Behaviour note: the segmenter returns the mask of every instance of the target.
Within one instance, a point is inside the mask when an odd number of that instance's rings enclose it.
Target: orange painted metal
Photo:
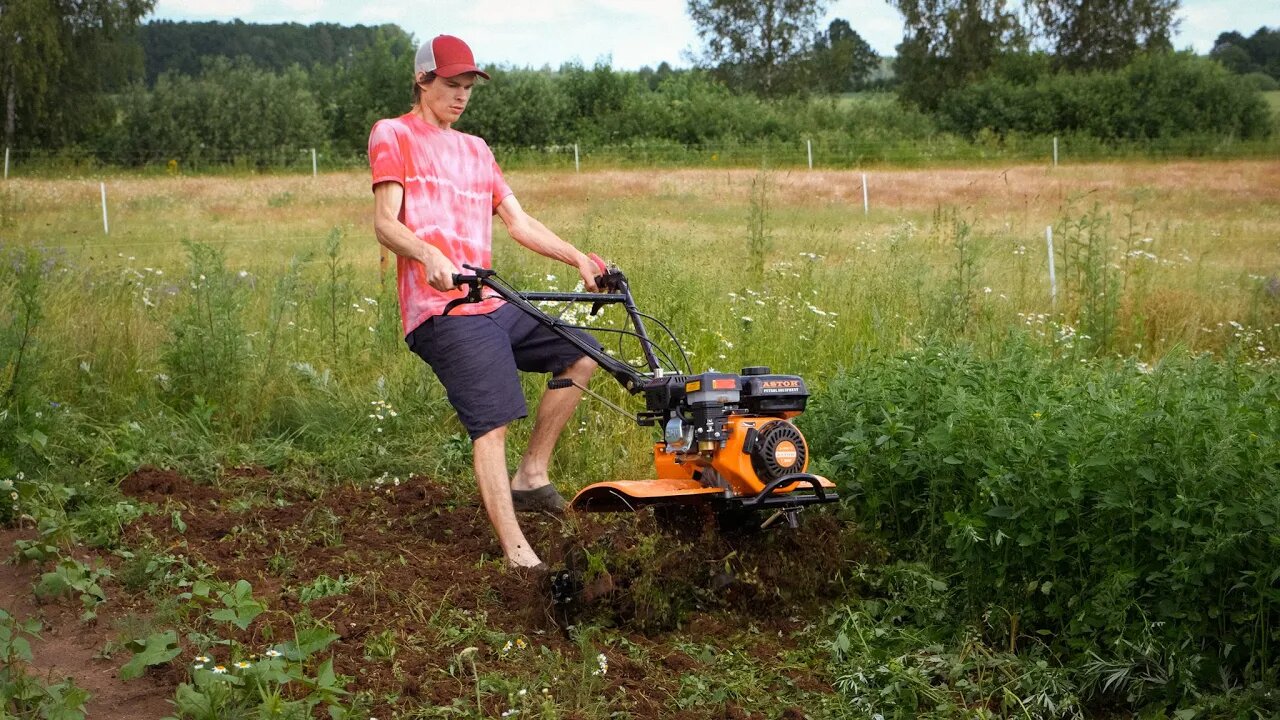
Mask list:
[[[649,505],[658,504],[696,503],[705,500],[707,496],[724,495],[723,489],[704,486],[696,480],[690,479],[661,479],[638,481],[614,481],[597,483],[585,488],[576,495],[570,503],[573,508],[582,510],[607,512],[618,511],[632,511]]]
[[[664,443],[654,443],[655,468],[658,479],[638,481],[615,481],[598,483],[585,488],[576,495],[570,504],[576,509],[592,511],[627,511],[654,504],[689,504],[702,502],[717,497],[754,497],[764,490],[765,484],[757,476],[749,454],[742,451],[749,432],[777,419],[772,417],[733,417],[726,423],[727,441],[709,457],[701,454],[668,452]],[[807,484],[793,483],[775,490],[775,495],[811,487]],[[718,477],[722,487],[710,487],[697,480],[704,474],[708,477]],[[819,484],[825,488],[834,488],[835,484],[819,476]],[[807,456],[804,464],[792,471],[806,472]]]

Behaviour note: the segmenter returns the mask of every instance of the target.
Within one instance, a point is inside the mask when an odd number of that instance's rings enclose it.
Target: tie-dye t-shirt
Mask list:
[[[489,148],[483,139],[450,129],[439,128],[410,113],[400,117],[377,121],[372,130],[368,146],[373,185],[388,181],[399,183],[405,190],[399,220],[421,240],[435,246],[464,273],[463,263],[487,269],[492,263],[492,219],[496,207],[511,193]],[[403,328],[406,335],[428,318],[442,313],[448,302],[465,294],[458,290],[441,293],[427,283],[425,267],[417,261],[397,255],[398,294]],[[460,305],[450,313],[464,315],[484,314],[495,310],[504,302],[495,296],[480,303]]]

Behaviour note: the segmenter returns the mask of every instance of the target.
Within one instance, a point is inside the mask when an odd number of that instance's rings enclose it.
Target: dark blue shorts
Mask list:
[[[528,415],[527,407],[517,371],[559,374],[584,355],[583,351],[510,304],[505,304],[493,312],[481,315],[435,316],[423,322],[405,338],[410,349],[428,363],[441,382],[462,423],[473,440],[495,429]],[[602,347],[594,337],[584,331],[570,330],[596,348]]]

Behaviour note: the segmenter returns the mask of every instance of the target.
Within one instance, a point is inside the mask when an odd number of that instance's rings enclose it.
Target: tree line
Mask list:
[[[1264,100],[1241,73],[1272,72],[1280,63],[1273,52],[1277,33],[1263,28],[1250,37],[1224,32],[1209,59],[1172,51],[1168,43],[1178,0],[1106,0],[1083,4],[1062,0],[892,0],[906,21],[891,80],[875,77],[882,62],[846,19],[819,26],[826,0],[688,0],[689,15],[704,42],[693,68],[615,69],[607,63],[541,68],[490,67],[494,79],[476,93],[458,128],[481,135],[494,146],[527,147],[583,142],[610,145],[641,143],[684,145],[793,141],[801,136],[870,143],[912,142],[945,133],[997,141],[1012,134],[1078,134],[1106,143],[1198,136],[1261,138],[1273,132],[1274,121]],[[396,26],[141,22],[154,0],[53,1],[0,0],[0,80],[6,97],[6,144],[132,165],[170,162],[276,164],[305,147],[354,156],[363,151],[372,122],[408,111],[415,38]],[[843,94],[870,88],[890,91],[850,100]]]

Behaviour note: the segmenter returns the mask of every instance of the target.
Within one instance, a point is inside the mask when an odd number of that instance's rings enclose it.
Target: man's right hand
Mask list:
[[[433,288],[442,292],[453,290],[456,286],[453,279],[454,275],[462,272],[444,254],[434,247],[427,245],[425,254],[420,260],[425,268],[427,283]]]

